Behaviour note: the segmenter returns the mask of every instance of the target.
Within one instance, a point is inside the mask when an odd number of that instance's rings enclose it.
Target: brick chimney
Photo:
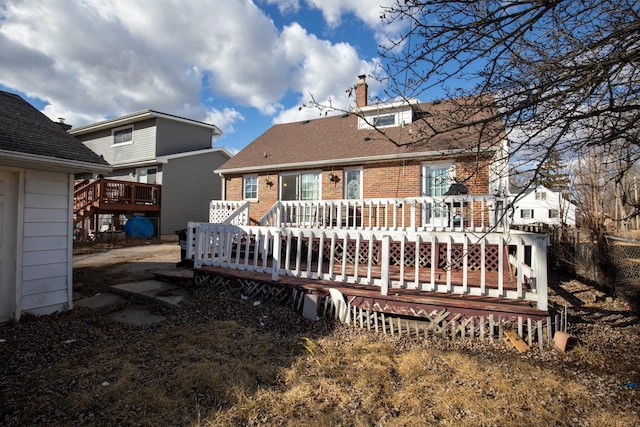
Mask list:
[[[366,82],[366,75],[358,75],[359,80],[356,85],[356,103],[357,107],[362,107],[367,106],[368,102],[368,86]]]

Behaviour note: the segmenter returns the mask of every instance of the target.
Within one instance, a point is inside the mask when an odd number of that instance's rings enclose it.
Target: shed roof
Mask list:
[[[363,129],[358,129],[358,114],[353,113],[283,124],[274,125],[223,165],[216,171],[222,173],[238,173],[263,170],[277,170],[315,166],[361,163],[417,157],[441,157],[491,151],[505,138],[503,127],[499,122],[481,132],[481,124],[460,127],[459,123],[479,122],[483,118],[490,117],[491,111],[474,112],[469,116],[463,116],[466,112],[471,111],[470,104],[464,109],[460,100],[446,102],[407,104],[406,108],[412,108],[418,119],[407,125],[375,129],[370,127]]]
[[[33,164],[54,164],[58,167],[65,167],[70,171],[81,169],[85,171],[111,169],[106,161],[75,138],[67,133],[60,124],[55,123],[19,96],[5,91],[0,91],[0,159],[4,159],[0,164],[7,164],[15,166],[21,161]]]

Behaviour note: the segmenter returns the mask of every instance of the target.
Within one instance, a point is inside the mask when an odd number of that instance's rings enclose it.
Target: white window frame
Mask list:
[[[421,197],[444,197],[430,194],[429,181],[429,172],[433,169],[447,169],[447,187],[444,192],[455,182],[456,164],[454,160],[449,161],[425,162],[421,163]],[[429,202],[422,208],[422,220],[423,224],[429,224],[435,226],[448,226],[447,207],[445,204],[440,202],[436,203]]]
[[[133,144],[134,140],[134,126],[132,125],[127,125],[129,126],[125,126],[118,128],[112,129],[111,137],[112,139],[112,146],[121,146]],[[125,130],[130,130],[131,132],[131,139],[123,142],[116,142],[116,134]]]
[[[390,127],[397,126],[396,119],[397,121],[397,114],[393,113],[390,113],[386,114],[381,114],[373,117],[373,118],[372,122],[374,127]],[[393,121],[390,123],[379,123],[389,120],[390,117]]]
[[[344,182],[343,189],[343,199],[358,200],[363,198],[363,169],[360,167],[356,167],[354,168],[345,168],[343,171]],[[347,187],[349,183],[348,176],[350,172],[358,172],[359,188],[359,194],[357,198],[352,199],[348,197],[348,189]]]
[[[242,181],[242,192],[243,200],[249,200],[251,201],[258,200],[259,196],[258,174],[253,174],[251,175],[244,175]],[[247,180],[250,179],[255,180],[255,197],[247,197]]]
[[[447,176],[447,190],[455,181],[455,176],[456,166],[455,161],[442,161],[438,162],[426,162],[422,163],[421,168],[421,195],[424,197],[438,197],[433,195],[429,194],[429,187],[428,183],[429,171],[433,169],[441,169],[446,168],[448,169]]]
[[[534,219],[534,209],[528,208],[530,209],[521,209],[520,216],[521,219]]]
[[[560,217],[560,213],[559,209],[550,208],[548,211],[549,217],[551,219],[557,219]]]
[[[543,192],[536,192],[535,195],[535,199],[538,200],[545,200],[547,199],[546,195],[547,196],[546,192],[542,191]]]

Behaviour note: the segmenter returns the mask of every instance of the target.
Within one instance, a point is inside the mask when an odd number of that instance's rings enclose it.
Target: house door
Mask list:
[[[450,163],[433,163],[423,165],[422,178],[422,196],[433,198],[422,208],[422,218],[423,224],[427,224],[438,227],[445,227],[449,226],[448,209],[443,197],[449,187],[454,181],[454,165]]]
[[[16,191],[16,175],[10,173],[0,172],[0,323],[7,321],[14,317],[15,309],[15,291],[16,287],[15,278],[17,214]]]
[[[280,200],[285,201],[292,201],[299,200],[303,201],[320,200],[320,173],[313,172],[311,173],[281,174]],[[308,206],[291,208],[287,213],[288,217],[295,222],[301,222],[308,223],[314,220],[315,216],[316,208]]]
[[[148,169],[144,168],[145,169],[137,169],[138,182],[142,183],[155,184],[156,182],[157,169],[156,168],[152,168]]]

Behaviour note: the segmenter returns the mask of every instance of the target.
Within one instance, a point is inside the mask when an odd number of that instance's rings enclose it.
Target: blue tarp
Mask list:
[[[147,218],[140,216],[134,216],[128,220],[124,229],[126,236],[136,238],[148,238],[154,236],[154,228],[152,223]]]

